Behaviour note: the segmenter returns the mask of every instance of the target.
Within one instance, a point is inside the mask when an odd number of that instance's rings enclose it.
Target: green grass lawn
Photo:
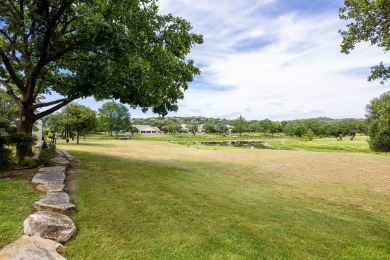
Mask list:
[[[32,212],[32,206],[35,201],[39,200],[40,194],[34,192],[30,189],[25,181],[19,180],[12,180],[8,178],[2,178],[0,175],[0,249],[19,238],[23,235],[23,222]]]
[[[290,138],[269,140],[269,144],[273,147],[277,149],[286,150],[307,150],[312,151],[335,152],[342,152],[365,153],[372,153],[366,140],[366,137],[362,137],[352,141],[346,139],[343,141],[337,141],[333,138],[316,138],[311,141],[306,141],[301,139],[295,138]]]
[[[185,146],[159,142],[98,140],[88,140],[80,145],[60,144],[61,148],[68,151],[81,160],[76,177],[77,188],[72,198],[77,207],[77,213],[72,217],[79,229],[78,234],[66,244],[69,259],[390,259],[390,191],[389,186],[390,158],[385,156],[297,151],[235,149],[231,150],[203,150]]]
[[[321,138],[317,137],[310,141],[301,138],[293,137],[289,137],[282,134],[275,134],[274,136],[261,134],[262,133],[244,133],[240,136],[237,134],[230,135],[225,135],[201,133],[196,134],[195,136],[189,133],[181,133],[173,135],[160,133],[162,134],[136,134],[131,138],[132,140],[153,141],[161,141],[181,144],[186,145],[192,145],[196,142],[202,142],[215,141],[219,142],[228,141],[236,141],[240,140],[245,141],[253,140],[260,141],[265,141],[269,144],[271,148],[282,150],[303,150],[325,152],[373,153],[369,148],[366,136],[359,136],[355,137],[354,141],[350,141],[348,137],[345,137],[343,141],[338,141],[334,138]],[[116,136],[110,137],[104,134],[99,135],[91,135],[87,136],[87,140],[114,140]],[[220,149],[230,149],[227,147],[219,147],[201,146],[197,145],[198,148],[203,149],[219,148]]]
[[[152,141],[156,141],[179,142],[204,141],[213,140],[213,141],[233,140],[238,139],[243,140],[260,139],[264,138],[268,139],[277,137],[267,136],[262,135],[264,134],[254,133],[248,133],[240,135],[236,134],[229,136],[229,135],[201,133],[198,133],[195,135],[188,133],[166,134],[162,133],[160,134],[134,134],[133,136],[126,134],[119,134],[118,136],[128,136],[133,140]],[[95,134],[91,135],[87,135],[87,139],[94,140],[106,140],[115,139],[117,136],[113,135],[111,138],[106,134]]]

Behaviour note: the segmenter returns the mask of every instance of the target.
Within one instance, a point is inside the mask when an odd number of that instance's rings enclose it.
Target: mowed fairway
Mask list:
[[[79,145],[61,143],[60,147],[80,159],[79,170],[75,177],[72,198],[78,210],[72,217],[79,229],[77,236],[67,243],[67,258],[73,259],[276,259],[390,259],[390,156],[290,151],[237,149],[227,150],[205,150],[162,142],[130,141],[86,141]]]

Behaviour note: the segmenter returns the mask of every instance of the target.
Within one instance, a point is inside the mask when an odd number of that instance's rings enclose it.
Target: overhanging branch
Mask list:
[[[60,99],[58,100],[57,100],[49,102],[37,104],[32,107],[35,109],[36,109],[40,108],[54,105],[68,100],[69,99]]]
[[[42,118],[60,109],[75,99],[64,99],[62,102],[55,106],[51,108],[46,110],[39,113],[35,116],[35,120],[41,119]]]

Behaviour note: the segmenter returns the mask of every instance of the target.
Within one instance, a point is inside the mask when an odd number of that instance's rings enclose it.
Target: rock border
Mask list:
[[[61,243],[67,242],[76,232],[76,226],[72,220],[67,215],[72,214],[75,210],[75,206],[69,202],[69,198],[68,194],[64,192],[66,171],[71,161],[76,159],[68,153],[60,150],[56,150],[58,156],[51,160],[58,166],[40,168],[39,171],[32,180],[33,183],[38,184],[37,189],[46,194],[43,198],[33,204],[37,212],[30,215],[24,222],[24,232],[26,235],[4,247],[0,252],[0,259],[65,259],[65,248]],[[35,156],[39,157],[39,152],[35,151]]]

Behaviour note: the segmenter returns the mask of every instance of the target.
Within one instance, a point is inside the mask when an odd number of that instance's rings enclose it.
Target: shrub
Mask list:
[[[13,162],[12,152],[11,150],[6,148],[5,145],[6,144],[5,139],[4,137],[0,137],[0,170],[3,170],[8,169],[12,166]]]
[[[48,166],[52,166],[55,164],[50,160],[56,156],[56,154],[55,150],[51,149],[40,149],[40,152],[39,157],[37,162],[39,166],[50,167]]]
[[[31,134],[21,133],[10,133],[8,137],[7,135],[8,141],[8,143],[13,144],[16,146],[18,151],[24,151],[26,152],[21,152],[21,154],[27,154],[31,153],[31,148],[33,144],[33,139]],[[20,156],[17,158],[19,163],[22,163],[24,159],[22,156]]]
[[[18,166],[24,168],[32,168],[37,166],[38,165],[36,161],[30,158],[26,157],[27,158],[23,158],[19,161]]]
[[[310,129],[309,129],[303,137],[303,138],[308,140],[311,141],[312,141],[315,135],[313,131]]]

